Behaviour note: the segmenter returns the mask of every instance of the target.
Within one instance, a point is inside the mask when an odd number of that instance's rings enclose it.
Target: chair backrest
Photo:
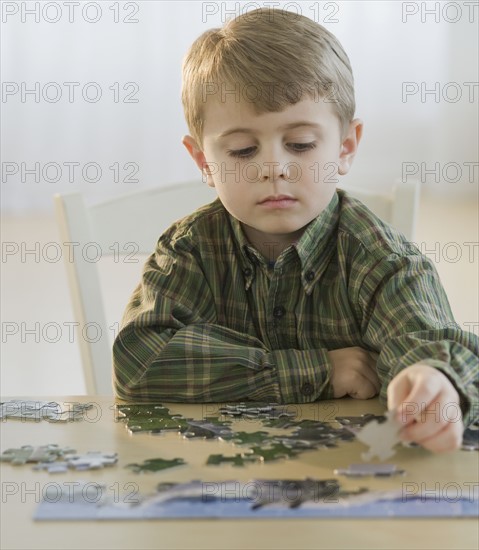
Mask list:
[[[363,203],[380,218],[400,231],[409,241],[413,241],[415,236],[417,215],[419,204],[419,198],[420,186],[418,181],[413,180],[405,182],[398,179],[389,191],[385,193],[378,193],[371,190],[349,186],[338,185],[339,187],[358,199]]]
[[[85,206],[81,193],[55,194],[54,199],[56,216],[65,259],[75,320],[82,329],[79,344],[87,393],[93,395],[112,395],[113,391],[111,378],[112,356],[97,264],[98,257],[117,254],[138,253],[150,254],[154,249],[159,235],[175,221],[217,198],[215,191],[202,182],[197,180],[189,182],[134,192],[90,207]],[[345,190],[362,201],[376,214],[399,229],[409,239],[413,239],[418,202],[418,184],[409,182],[396,185],[389,194],[380,195],[367,190],[341,186]]]

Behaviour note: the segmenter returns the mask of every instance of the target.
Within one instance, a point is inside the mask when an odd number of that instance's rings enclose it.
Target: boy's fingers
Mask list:
[[[407,368],[391,382],[391,389],[392,399],[390,408],[398,408],[398,420],[407,425],[419,418],[424,410],[426,410],[433,401],[437,401],[443,389],[442,380],[441,376],[431,376],[425,377],[421,372],[407,371]],[[398,383],[399,389],[395,388],[394,383]],[[407,385],[409,390],[404,396]]]
[[[364,377],[363,376],[362,383],[350,391],[348,395],[356,399],[369,399],[375,396],[377,393],[375,386],[368,378]]]
[[[424,448],[434,452],[448,452],[460,448],[462,441],[462,434],[463,430],[461,424],[448,423],[445,425],[440,425],[439,430],[431,429],[429,434],[429,430],[425,430],[422,434],[417,437],[407,437],[407,440],[413,441],[419,444]],[[405,431],[411,429],[405,427]]]
[[[424,411],[422,416],[419,419],[403,428],[400,435],[402,439],[422,444],[423,441],[435,436],[444,429],[445,425],[437,421],[436,415],[436,411],[433,407],[432,409]]]
[[[406,398],[409,394],[411,388],[411,384],[408,377],[402,375],[402,373],[389,383],[387,390],[387,402],[388,410],[393,410],[399,408],[399,405],[404,402]],[[400,411],[398,409],[398,415],[399,415]]]
[[[376,389],[376,392],[379,391],[380,385],[379,379],[376,371],[374,367],[372,367],[368,364],[366,364],[364,369],[362,369],[361,374],[363,378],[367,379],[372,386]]]
[[[423,408],[433,401],[442,390],[441,379],[438,377],[428,377],[427,380],[422,376],[418,376],[413,379],[410,393],[406,399],[411,402],[415,403],[422,404]]]

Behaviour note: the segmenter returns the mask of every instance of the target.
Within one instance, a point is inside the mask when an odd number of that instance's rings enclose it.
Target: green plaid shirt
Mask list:
[[[445,373],[460,392],[466,426],[478,415],[479,346],[477,335],[461,330],[455,322],[446,296],[433,263],[397,231],[377,218],[366,206],[341,190],[337,190],[327,208],[307,226],[300,239],[281,252],[273,269],[247,240],[238,221],[228,213],[218,199],[175,223],[159,237],[156,250],[146,262],[142,279],[128,305],[113,348],[115,389],[119,397],[126,400],[212,402],[248,400],[290,403],[301,403],[333,398],[330,380],[331,366],[326,350],[357,346],[379,353],[377,369],[382,385],[380,397],[385,400],[388,383],[403,369],[421,360]]]

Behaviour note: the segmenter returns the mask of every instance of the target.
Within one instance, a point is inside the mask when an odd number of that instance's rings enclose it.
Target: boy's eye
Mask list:
[[[228,150],[227,152],[229,156],[240,158],[246,158],[251,157],[255,149],[255,147],[249,147],[244,149],[236,150]]]
[[[233,157],[240,158],[249,158],[254,154],[256,147],[250,147],[238,150],[227,150],[228,155]],[[317,143],[312,142],[310,143],[288,143],[287,146],[297,153],[301,153],[306,152],[315,148]]]
[[[292,143],[287,145],[294,149],[294,151],[300,153],[308,151],[313,149],[317,146],[315,142],[310,142],[312,143]]]

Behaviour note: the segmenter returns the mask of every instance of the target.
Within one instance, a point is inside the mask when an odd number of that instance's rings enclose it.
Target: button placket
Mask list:
[[[276,319],[280,319],[281,318],[285,315],[286,311],[284,307],[285,306],[279,305],[277,306],[275,306],[273,310],[273,315]]]
[[[306,396],[309,396],[313,394],[314,392],[314,387],[312,383],[306,382],[301,387],[301,393]]]

